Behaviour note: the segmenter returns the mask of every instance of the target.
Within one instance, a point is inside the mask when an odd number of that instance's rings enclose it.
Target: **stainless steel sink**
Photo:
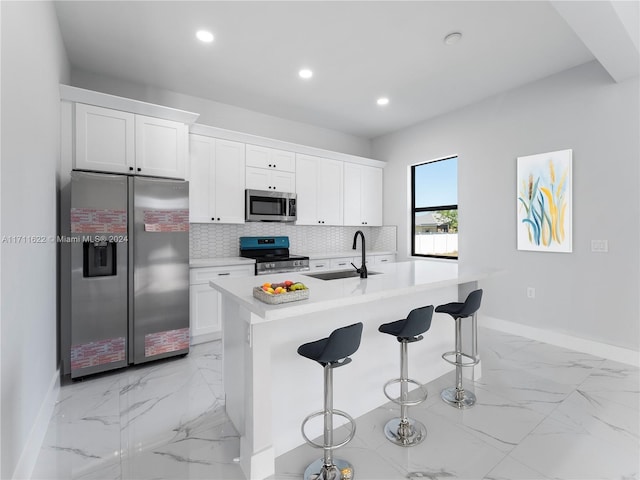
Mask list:
[[[354,270],[339,270],[341,271],[321,272],[323,273],[304,274],[304,275],[323,280],[331,280],[358,277],[361,275]],[[368,276],[380,274],[382,272],[373,272],[369,271]]]

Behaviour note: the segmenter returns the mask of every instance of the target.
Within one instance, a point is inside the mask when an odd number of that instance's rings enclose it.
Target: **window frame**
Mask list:
[[[416,207],[415,176],[416,168],[425,165],[453,159],[459,159],[459,155],[450,155],[450,156],[414,164],[410,166],[411,200],[411,210],[410,214],[411,218],[411,228],[410,232],[411,240],[411,257],[446,259],[458,261],[459,256],[454,256],[431,254],[426,254],[416,253],[415,248],[416,226],[415,224],[416,214],[422,212],[445,210],[454,210],[458,211],[458,204],[427,207]]]

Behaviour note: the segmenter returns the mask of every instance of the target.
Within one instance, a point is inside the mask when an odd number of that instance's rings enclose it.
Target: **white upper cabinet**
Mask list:
[[[199,223],[212,222],[211,205],[215,202],[209,199],[213,197],[214,187],[215,165],[215,140],[208,137],[190,134],[189,139],[190,169],[189,188],[189,210],[190,222]]]
[[[316,225],[320,223],[317,214],[317,197],[318,183],[317,179],[318,163],[315,157],[311,157],[304,155],[297,155],[296,164],[297,162],[296,183],[297,188],[296,192],[297,198],[296,202],[297,214],[296,225]]]
[[[246,174],[245,183],[247,189],[264,190],[273,190],[285,192],[295,192],[295,153],[266,147],[246,144]]]
[[[355,226],[382,226],[382,169],[358,164],[344,163],[344,225]]]
[[[184,123],[151,117],[90,105],[75,103],[75,169],[119,173],[126,173],[160,177],[184,179],[187,154],[187,127]]]
[[[272,172],[268,170],[264,169],[246,166],[246,172],[245,185],[247,189],[264,190],[272,189]]]
[[[289,172],[295,172],[295,153],[266,147],[246,144],[246,163],[247,167],[252,167]]]
[[[156,118],[136,115],[135,120],[136,158],[136,174],[159,177],[178,178],[184,179],[187,153],[187,137],[188,133],[187,126],[178,122]]]
[[[245,144],[231,141],[216,139],[215,152],[216,159],[215,164],[215,216],[212,215],[216,222],[227,223],[245,223],[245,187],[244,183],[245,175]]]
[[[301,154],[296,154],[297,225],[343,225],[343,162],[329,159]]]
[[[265,190],[267,191],[272,190],[284,192],[295,192],[295,174],[291,172],[287,172],[251,167],[246,167],[246,189]]]
[[[243,143],[217,139],[199,135],[190,135],[190,221],[196,223],[244,223],[245,155],[245,147]]]
[[[361,165],[362,170],[361,215],[365,225],[374,226],[383,226],[383,170],[380,168]]]
[[[135,114],[83,104],[76,104],[75,113],[76,118],[75,157],[75,168],[79,169],[120,173],[131,173],[135,167]]]
[[[273,190],[281,191],[294,193],[296,189],[295,186],[295,173],[290,172],[273,171],[275,172],[271,172],[271,179],[269,183],[271,184]]]

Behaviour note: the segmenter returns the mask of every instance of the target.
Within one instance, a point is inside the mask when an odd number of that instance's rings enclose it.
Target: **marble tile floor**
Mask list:
[[[482,378],[467,385],[477,394],[478,404],[470,410],[458,410],[443,403],[438,396],[441,389],[454,383],[453,373],[427,383],[428,401],[410,409],[410,414],[425,424],[429,433],[423,444],[410,448],[397,447],[385,440],[382,429],[387,420],[400,412],[391,402],[357,419],[357,434],[352,442],[335,453],[353,463],[357,480],[435,479],[536,480],[640,479],[640,372],[638,368],[480,327],[479,348],[482,361]],[[63,385],[32,479],[45,480],[186,480],[194,479],[233,480],[244,478],[234,458],[239,455],[239,437],[224,412],[220,341],[194,347],[186,357],[97,376]],[[303,445],[277,458],[275,480],[301,479],[306,466],[321,455],[321,451]],[[309,404],[310,412],[321,407]],[[348,405],[336,404],[348,412]]]

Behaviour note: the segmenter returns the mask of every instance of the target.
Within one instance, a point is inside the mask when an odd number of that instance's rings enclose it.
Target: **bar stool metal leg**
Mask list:
[[[384,428],[384,433],[387,439],[393,443],[400,446],[412,446],[421,443],[426,437],[426,427],[420,422],[414,419],[408,418],[408,407],[412,405],[417,405],[425,400],[427,396],[417,401],[409,401],[408,396],[408,383],[420,384],[408,378],[408,342],[404,339],[401,343],[401,378],[392,380],[385,385],[385,396],[401,406],[401,414],[399,418],[394,418],[387,422]],[[386,387],[393,383],[400,383],[400,396],[399,400],[395,400],[388,395],[386,391]]]
[[[304,432],[304,426],[309,419],[319,414],[323,415],[323,454],[323,458],[316,460],[307,467],[304,473],[304,480],[340,480],[344,478],[353,478],[354,467],[345,460],[333,458],[333,449],[343,446],[351,440],[355,434],[355,424],[352,418],[344,412],[333,409],[333,367],[328,363],[324,368],[324,407],[322,412],[318,412],[307,417],[303,423],[303,437],[313,446],[319,446],[309,440]],[[338,445],[333,444],[333,414],[337,414],[346,418],[352,423],[352,430],[350,435],[347,440]]]
[[[447,403],[458,408],[467,408],[473,406],[476,402],[476,398],[473,392],[465,391],[462,385],[462,367],[466,365],[463,361],[463,356],[467,356],[462,353],[461,318],[455,318],[455,352],[448,352],[455,354],[456,379],[456,383],[455,387],[450,387],[441,391],[441,398]],[[478,362],[473,359],[474,363],[470,363],[467,365],[473,365]]]
[[[384,427],[384,433],[387,439],[398,446],[408,447],[417,445],[425,439],[427,431],[423,423],[408,417],[408,407],[418,405],[426,400],[427,394],[425,387],[415,380],[408,378],[408,344],[423,340],[423,333],[428,331],[430,327],[434,309],[433,305],[412,309],[406,318],[380,325],[378,330],[382,333],[393,335],[400,344],[400,378],[389,380],[382,389],[386,397],[393,402],[400,405],[400,417],[391,419]],[[409,400],[409,384],[416,385],[425,394],[414,400]],[[400,383],[400,396],[396,399],[387,392],[389,385]]]
[[[483,293],[483,289],[477,289],[468,294],[467,299],[463,302],[452,302],[436,307],[435,311],[441,313],[445,313],[451,316],[455,321],[455,350],[443,354],[442,358],[449,363],[455,366],[456,370],[456,383],[454,387],[447,388],[441,392],[441,397],[445,403],[460,409],[473,406],[476,402],[476,398],[473,392],[465,391],[462,385],[462,368],[475,366],[479,363],[479,359],[477,351],[477,334],[476,313],[480,307]],[[462,342],[461,319],[471,317],[472,324],[471,355],[463,353]],[[450,357],[456,358],[452,361]]]
[[[354,324],[334,330],[329,337],[312,342],[306,343],[298,347],[298,354],[304,357],[315,361],[323,366],[324,388],[324,396],[323,409],[307,416],[303,421],[301,427],[301,432],[304,439],[308,444],[315,448],[323,449],[323,457],[314,462],[305,469],[304,480],[351,480],[353,476],[353,466],[346,461],[333,458],[333,450],[347,444],[354,438],[356,430],[355,420],[345,412],[333,408],[333,369],[347,365],[351,362],[350,355],[354,354],[359,348],[363,327],[362,321]],[[351,430],[346,439],[338,444],[334,444],[333,431],[333,415],[341,416],[346,419]],[[323,440],[322,444],[310,440],[305,432],[305,427],[310,419],[323,416]]]

